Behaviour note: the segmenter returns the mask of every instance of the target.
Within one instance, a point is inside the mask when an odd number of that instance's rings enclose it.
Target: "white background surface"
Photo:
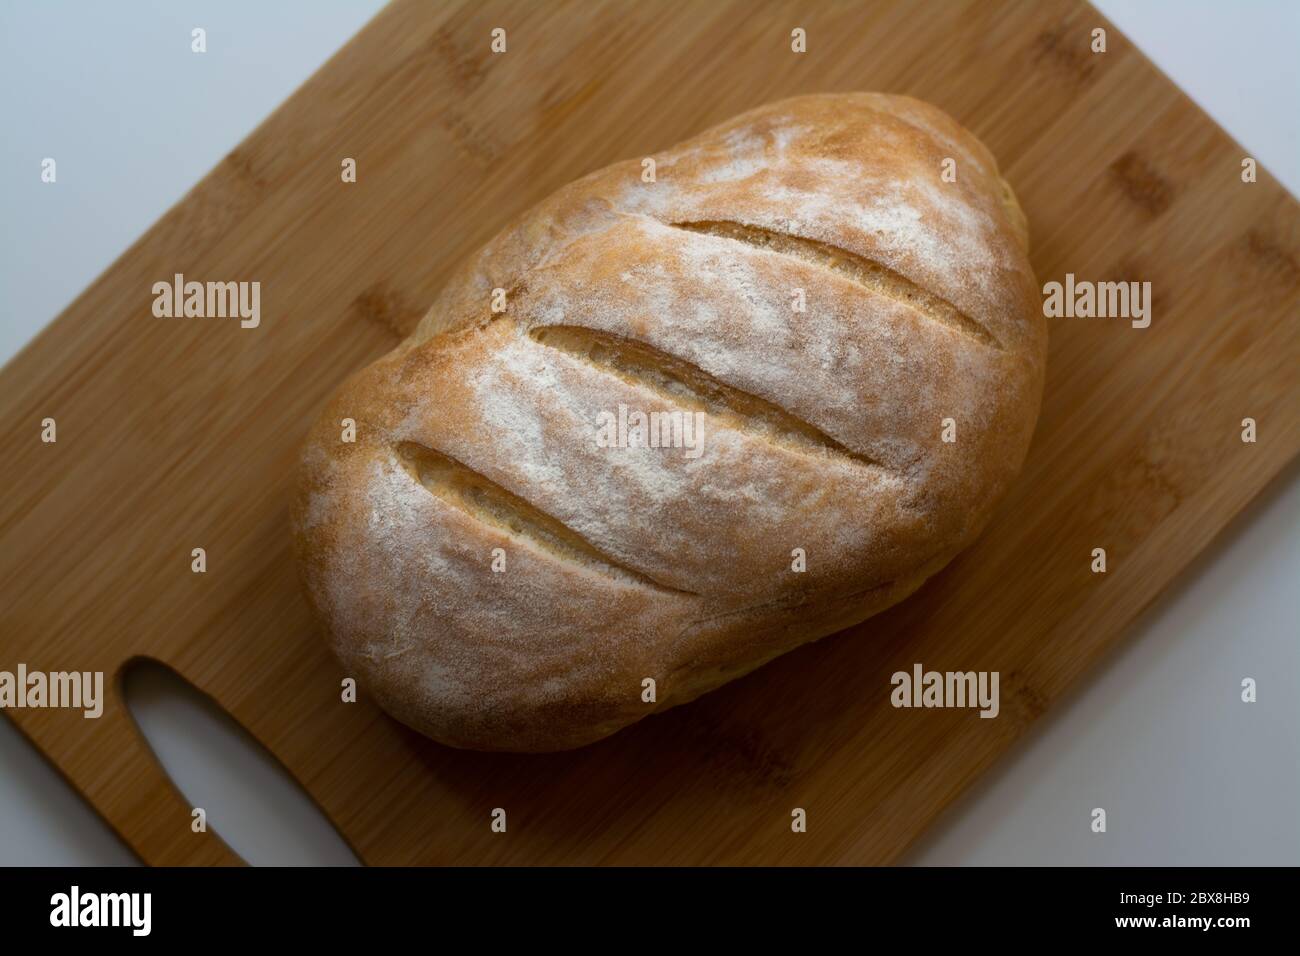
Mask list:
[[[1108,661],[976,786],[909,857],[914,863],[1300,864],[1300,472],[1292,467],[1140,624],[1125,650]],[[102,3],[7,0],[0,8],[0,318],[0,361],[10,358],[361,26],[381,5],[374,0]],[[1292,192],[1300,192],[1300,5],[1289,0],[1221,3],[1162,0],[1106,0],[1097,6]],[[153,745],[191,802],[208,807],[211,825],[255,863],[349,862],[351,854],[274,764],[204,707],[155,676],[140,676],[132,700]],[[7,720],[0,719],[0,864],[133,863],[133,856]],[[1108,834],[1091,834],[1089,812],[1096,805],[1108,809]],[[58,160],[58,184],[39,182],[40,161],[48,155]],[[1240,679],[1258,679],[1259,703],[1239,702]],[[189,30],[206,27],[209,53],[189,52]]]

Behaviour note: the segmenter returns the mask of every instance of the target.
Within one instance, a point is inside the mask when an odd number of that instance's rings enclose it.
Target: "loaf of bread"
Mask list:
[[[909,596],[978,534],[1022,464],[1039,409],[1047,343],[1022,212],[987,148],[939,109],[906,97],[868,93],[803,96],[762,106],[652,157],[615,164],[564,187],[504,229],[455,274],[410,339],[342,385],[310,432],[303,452],[293,528],[305,590],[333,650],[365,696],[411,727],[453,747],[541,752],[580,746],[709,691],[800,645],[859,622]]]

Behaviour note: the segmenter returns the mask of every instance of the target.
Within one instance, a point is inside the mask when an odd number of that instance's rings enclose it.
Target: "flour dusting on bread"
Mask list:
[[[555,193],[508,226],[456,272],[411,338],[342,387],[308,437],[293,523],[306,589],[339,659],[389,712],[439,741],[479,749],[554,750],[595,741],[649,714],[690,700],[798,645],[862,620],[911,594],[978,534],[1021,465],[1037,415],[1047,345],[1022,215],[985,146],[938,109],[905,97],[828,93],[763,106],[656,155],[656,181],[646,182],[635,159],[599,170]],[[662,424],[674,441],[651,445],[626,426],[637,413]],[[355,443],[339,442],[338,422],[347,416],[358,423]],[[941,179],[944,160],[956,160],[956,182]],[[647,678],[659,688],[653,702],[642,698]],[[505,309],[493,309],[494,289],[506,292]]]

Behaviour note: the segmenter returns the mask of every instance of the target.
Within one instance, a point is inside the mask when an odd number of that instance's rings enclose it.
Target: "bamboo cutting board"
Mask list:
[[[7,450],[0,499],[0,668],[119,671],[137,655],[161,660],[214,698],[286,764],[368,863],[889,863],[1111,647],[1172,580],[1300,450],[1300,219],[1295,201],[1265,172],[1251,185],[1240,180],[1242,152],[1085,3],[638,3],[402,2],[384,11],[123,256],[0,374],[0,422]],[[341,671],[315,635],[290,562],[286,512],[296,442],[342,377],[393,346],[416,322],[452,266],[523,209],[566,182],[613,160],[647,155],[760,102],[795,93],[859,89],[909,93],[940,105],[989,144],[1028,211],[1039,279],[1150,280],[1155,294],[1149,330],[1118,320],[1054,319],[1044,409],[1024,474],[985,536],[914,598],[846,634],[804,648],[719,691],[576,753],[529,757],[455,752],[422,739],[362,701],[340,703]],[[189,810],[136,731],[115,684],[101,720],[58,709],[6,711],[148,863],[235,862],[217,835],[191,833]],[[1001,671],[1002,716],[982,721],[970,710],[893,710],[888,677],[919,662],[929,669]],[[180,272],[190,279],[261,281],[262,324],[152,318],[152,283]],[[492,28],[507,28],[508,53],[489,52]],[[1108,52],[1090,53],[1091,29],[1107,27]],[[1107,548],[1109,572],[1090,573],[1092,548]],[[340,182],[342,158],[357,159],[358,182]],[[807,54],[790,52],[792,28],[807,30]],[[1241,442],[1242,418],[1258,421],[1259,442]],[[207,549],[207,573],[190,572],[193,547]],[[57,420],[57,444],[39,441],[43,418]],[[488,828],[495,807],[509,813],[505,836]],[[807,810],[808,833],[791,833],[793,808]]]

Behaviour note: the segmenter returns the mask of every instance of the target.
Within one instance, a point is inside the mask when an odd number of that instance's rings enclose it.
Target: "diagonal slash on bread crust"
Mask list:
[[[564,352],[631,383],[646,386],[692,411],[703,411],[726,426],[752,434],[757,433],[770,442],[806,455],[835,454],[870,466],[881,467],[878,462],[851,449],[780,406],[721,381],[695,365],[640,341],[583,326],[544,325],[531,328],[528,334],[535,342]]]
[[[705,221],[668,223],[673,228],[739,242],[775,254],[798,259],[831,271],[875,293],[905,304],[928,320],[938,322],[988,347],[1001,351],[1003,347],[988,330],[948,302],[880,263],[836,246],[816,240],[733,221]]]
[[[666,585],[602,552],[558,519],[540,510],[529,502],[452,457],[417,442],[403,441],[396,446],[399,459],[414,479],[438,498],[483,523],[528,540],[545,552],[587,567],[609,576],[618,577],[665,592],[691,596],[696,593]]]

